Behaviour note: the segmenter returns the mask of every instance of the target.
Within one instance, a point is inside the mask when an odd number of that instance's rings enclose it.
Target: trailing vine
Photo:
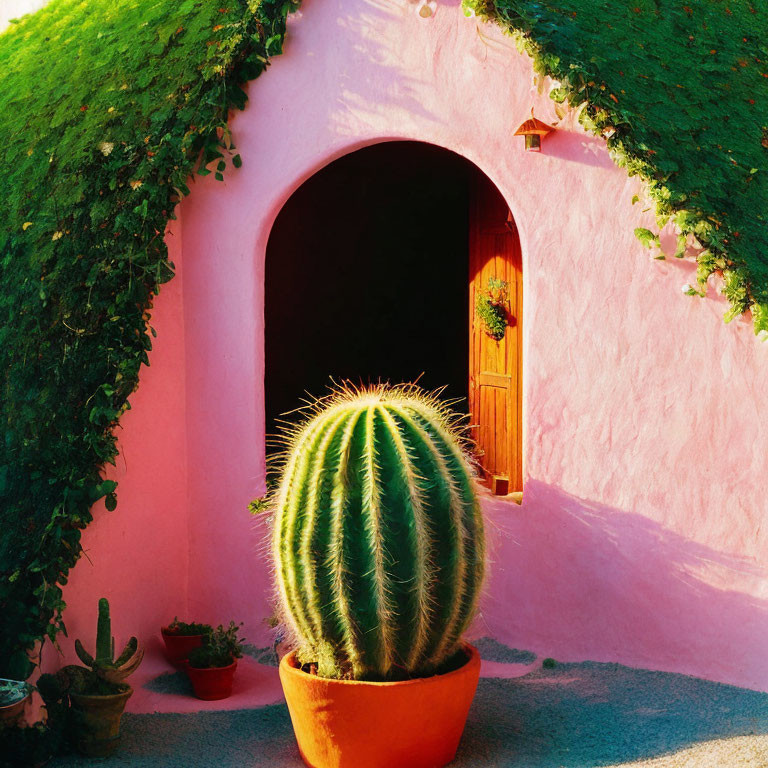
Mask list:
[[[708,278],[715,272],[723,278],[723,292],[731,304],[725,321],[751,310],[755,334],[768,335],[768,41],[768,2],[764,0],[699,0],[634,0],[630,3],[595,0],[463,0],[466,11],[497,22],[513,34],[520,50],[532,56],[536,72],[553,78],[559,85],[549,94],[556,101],[582,108],[579,120],[586,129],[605,137],[615,163],[643,179],[654,205],[659,230],[671,221],[679,234],[675,256],[683,257],[688,246],[699,246],[697,277],[701,289],[687,291],[692,295],[705,295]],[[659,245],[658,232],[639,227],[635,232],[645,245]]]
[[[103,498],[109,511],[117,506],[116,483],[102,478],[102,467],[116,459],[115,428],[151,349],[150,315],[153,297],[173,273],[164,240],[165,229],[194,169],[222,180],[228,162],[240,166],[227,125],[230,108],[243,109],[247,98],[240,85],[264,72],[270,56],[281,53],[287,16],[298,0],[53,0],[46,8],[12,26],[0,39],[0,137],[0,167],[4,200],[0,220],[0,409],[3,431],[0,447],[0,676],[24,679],[32,669],[27,653],[44,636],[53,640],[62,629],[62,586],[81,553],[80,532],[92,519],[91,505]]]

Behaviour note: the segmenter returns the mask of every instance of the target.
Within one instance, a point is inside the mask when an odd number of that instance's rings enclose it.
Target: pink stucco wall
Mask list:
[[[474,162],[496,183],[510,205],[520,230],[525,274],[524,440],[526,485],[522,507],[496,500],[487,504],[493,547],[491,575],[477,631],[564,660],[608,660],[694,674],[768,691],[768,503],[768,405],[761,383],[768,380],[768,354],[745,321],[722,324],[723,302],[713,288],[705,301],[684,296],[680,286],[694,279],[691,261],[652,261],[633,236],[633,228],[649,223],[640,206],[630,204],[639,184],[613,166],[601,142],[584,134],[570,114],[538,154],[526,153],[511,134],[535,104],[537,117],[554,121],[553,105],[532,84],[532,65],[494,28],[464,17],[457,0],[432,1],[433,17],[421,18],[418,3],[405,0],[309,0],[290,24],[286,53],[249,90],[249,108],[233,120],[234,135],[245,165],[221,183],[199,179],[182,208],[182,275],[162,292],[156,307],[157,344],[121,433],[120,504],[116,513],[101,513],[87,537],[90,560],[78,565],[68,591],[70,626],[92,621],[94,597],[110,593],[124,621],[149,637],[160,621],[181,613],[203,620],[243,619],[253,641],[265,640],[270,591],[263,526],[248,515],[245,505],[264,488],[263,345],[264,254],[271,224],[290,193],[326,162],[357,148],[387,139],[414,139],[449,148]]]

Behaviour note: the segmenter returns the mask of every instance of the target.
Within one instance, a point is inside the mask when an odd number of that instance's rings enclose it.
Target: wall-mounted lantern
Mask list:
[[[554,128],[535,118],[532,107],[531,112],[531,118],[520,125],[514,135],[516,136],[520,135],[525,137],[525,150],[538,152],[541,151],[541,138],[554,131]]]
[[[411,3],[415,2],[419,3],[418,9],[418,13],[421,18],[427,19],[431,17],[435,14],[437,7],[437,0],[410,0]]]

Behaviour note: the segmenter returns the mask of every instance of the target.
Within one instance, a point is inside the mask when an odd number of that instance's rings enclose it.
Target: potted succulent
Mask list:
[[[437,768],[453,760],[479,678],[479,652],[461,639],[474,614],[484,572],[484,541],[482,513],[457,418],[438,399],[410,385],[338,392],[318,404],[314,414],[291,434],[280,484],[273,499],[273,559],[283,617],[295,641],[295,650],[282,658],[279,672],[296,737],[305,762],[314,768]]]
[[[509,301],[507,282],[498,278],[490,277],[488,281],[488,287],[486,291],[477,293],[475,311],[478,318],[486,335],[499,342],[504,338],[509,322],[507,309]]]
[[[175,666],[182,666],[188,657],[191,650],[202,645],[204,637],[212,632],[213,628],[207,624],[180,622],[176,616],[172,623],[161,628],[161,632],[165,646],[167,660]]]
[[[27,682],[5,679],[0,679],[0,725],[7,726],[18,724],[23,719],[25,707],[30,695],[30,690]]]
[[[75,651],[85,667],[70,665],[63,668],[57,675],[69,695],[72,716],[75,726],[75,741],[79,751],[89,757],[106,757],[112,754],[119,745],[120,721],[127,701],[134,691],[124,680],[138,668],[145,652],[138,647],[138,640],[132,636],[118,658],[114,656],[115,642],[111,635],[111,624],[109,604],[106,598],[101,598],[99,602],[95,657],[88,653],[78,639],[75,643]]]
[[[221,624],[212,632],[204,637],[202,645],[190,651],[185,668],[197,697],[204,700],[217,700],[229,697],[232,691],[233,680],[237,665],[237,659],[242,657],[242,640],[237,637],[241,626],[232,621],[226,629]]]

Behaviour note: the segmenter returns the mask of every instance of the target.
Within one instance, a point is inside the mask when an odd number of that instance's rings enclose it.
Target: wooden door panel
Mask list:
[[[508,472],[509,453],[505,430],[495,429],[495,424],[505,424],[509,418],[509,386],[502,387],[484,384],[481,379],[478,386],[479,391],[477,421],[478,439],[485,449],[482,463],[485,470],[492,476],[506,476]]]
[[[496,493],[504,493],[522,490],[522,421],[521,417],[522,333],[522,266],[518,234],[503,198],[490,181],[478,178],[474,186],[470,226],[470,408],[479,462],[486,478]],[[504,338],[498,341],[487,335],[476,317],[475,304],[478,293],[486,291],[490,277],[507,282],[507,326]]]

